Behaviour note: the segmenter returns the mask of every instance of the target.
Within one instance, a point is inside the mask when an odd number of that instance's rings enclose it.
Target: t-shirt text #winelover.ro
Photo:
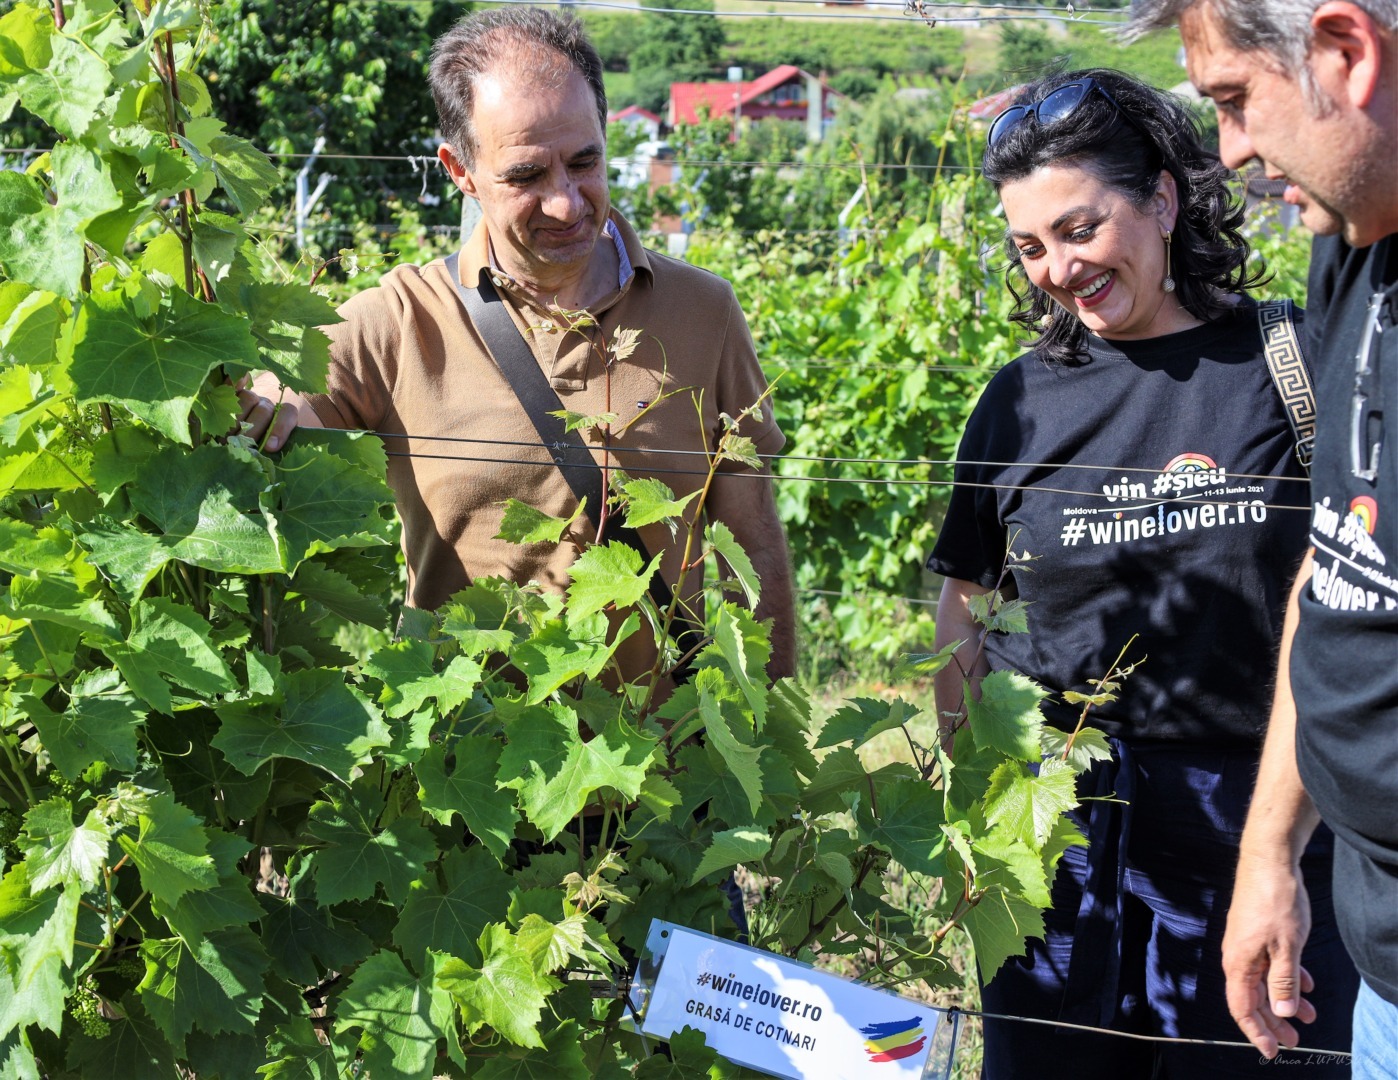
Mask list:
[[[1284,602],[1304,547],[1308,496],[1290,425],[1264,360],[1256,307],[1245,302],[1220,321],[1147,341],[1108,342],[1092,338],[1081,364],[1049,367],[1030,352],[994,376],[966,428],[946,521],[928,566],[938,573],[992,587],[1000,577],[1007,550],[1032,557],[1006,586],[1027,602],[1030,634],[991,634],[985,648],[993,668],[1022,671],[1055,694],[1043,707],[1051,723],[1071,729],[1081,708],[1061,701],[1063,690],[1089,692],[1127,646],[1125,663],[1146,658],[1124,684],[1117,702],[1094,709],[1088,721],[1119,737],[1255,745],[1266,721]]]

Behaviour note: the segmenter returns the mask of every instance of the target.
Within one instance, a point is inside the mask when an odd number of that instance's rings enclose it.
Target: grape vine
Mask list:
[[[754,597],[761,585],[731,535],[655,483],[615,478],[616,513],[634,521],[671,519],[701,557],[723,561],[703,608],[710,644],[695,658],[692,678],[667,698],[655,691],[673,656],[633,685],[616,685],[614,654],[623,636],[664,627],[636,552],[611,542],[581,554],[566,598],[497,579],[474,582],[434,614],[408,611],[390,638],[394,527],[383,450],[371,436],[302,432],[275,458],[237,432],[234,382],[264,368],[297,390],[324,384],[331,307],[264,257],[243,227],[279,179],[257,149],[222,130],[197,70],[209,24],[196,0],[58,0],[51,8],[20,0],[0,20],[0,116],[20,106],[52,132],[53,150],[0,179],[0,805],[5,836],[0,915],[0,1077],[436,1077],[740,1075],[690,1040],[682,1061],[655,1057],[625,1029],[627,967],[656,916],[731,935],[719,882],[741,864],[765,885],[752,919],[754,944],[794,956],[877,948],[880,984],[953,979],[941,945],[954,930],[969,933],[987,975],[1037,931],[1057,856],[1080,837],[1063,819],[1092,734],[1084,730],[1069,760],[1045,761],[1037,693],[1015,681],[991,696],[950,756],[914,741],[907,701],[851,700],[822,722],[794,682],[765,685],[769,631],[732,597]],[[904,728],[916,761],[869,770],[857,751],[874,736]],[[564,527],[519,505],[507,516],[507,538],[537,544]],[[756,463],[737,416],[709,464]],[[893,900],[885,881],[896,865],[923,885]]]

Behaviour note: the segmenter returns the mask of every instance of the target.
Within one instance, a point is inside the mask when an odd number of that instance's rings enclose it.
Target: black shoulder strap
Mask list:
[[[453,253],[444,260],[468,317],[477,330],[502,374],[510,385],[544,445],[596,529],[603,500],[602,473],[577,430],[567,431],[563,419],[551,414],[564,408],[486,274],[473,289],[460,281],[458,253]],[[671,624],[670,633],[682,655],[694,652],[704,641],[704,634],[679,612]],[[608,520],[606,537],[627,544],[640,554],[643,565],[651,558],[639,533],[616,520]],[[674,596],[659,571],[651,576],[649,594],[662,614],[670,607]],[[678,670],[671,677],[683,682]]]
[[[1306,359],[1297,334],[1292,314],[1292,300],[1259,302],[1257,309],[1265,359],[1293,432],[1297,459],[1309,475],[1315,433],[1315,400]]]

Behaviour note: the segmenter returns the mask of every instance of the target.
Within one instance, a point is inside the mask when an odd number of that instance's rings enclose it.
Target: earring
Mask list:
[[[1170,293],[1175,292],[1176,284],[1171,274],[1172,233],[1168,231],[1164,233],[1166,261],[1165,274],[1162,283],[1163,292]]]

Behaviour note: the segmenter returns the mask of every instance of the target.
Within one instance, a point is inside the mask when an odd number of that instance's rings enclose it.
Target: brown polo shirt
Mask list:
[[[513,497],[553,516],[569,517],[577,502],[467,316],[443,261],[396,267],[377,287],[352,297],[339,311],[346,321],[328,328],[332,359],[326,393],[310,400],[326,426],[383,432],[389,457],[388,478],[401,513],[410,605],[433,610],[476,577],[501,576],[562,592],[581,544],[595,538],[587,518],[581,518],[559,544],[514,545],[497,539],[505,500]],[[614,413],[611,463],[634,477],[654,476],[682,496],[702,487],[705,460],[656,451],[714,449],[721,434],[720,414],[736,415],[760,397],[766,386],[747,326],[730,284],[711,273],[645,249],[627,222],[612,214],[634,273],[591,310],[596,326],[570,329],[567,317],[534,305],[491,265],[484,221],[465,244],[459,263],[464,283],[475,285],[482,271],[495,275],[505,304],[566,409],[586,415]],[[640,529],[650,553],[663,552],[662,575],[674,587],[682,551],[663,524]],[[762,421],[746,420],[741,429],[763,453],[775,453],[785,442],[766,406]],[[605,344],[615,340],[618,328],[640,330],[639,344],[627,359],[605,366]],[[634,639],[622,648],[623,669],[633,678],[651,662],[654,647]],[[697,596],[701,574],[692,570],[682,596]],[[593,456],[601,465],[604,447],[597,441]]]

